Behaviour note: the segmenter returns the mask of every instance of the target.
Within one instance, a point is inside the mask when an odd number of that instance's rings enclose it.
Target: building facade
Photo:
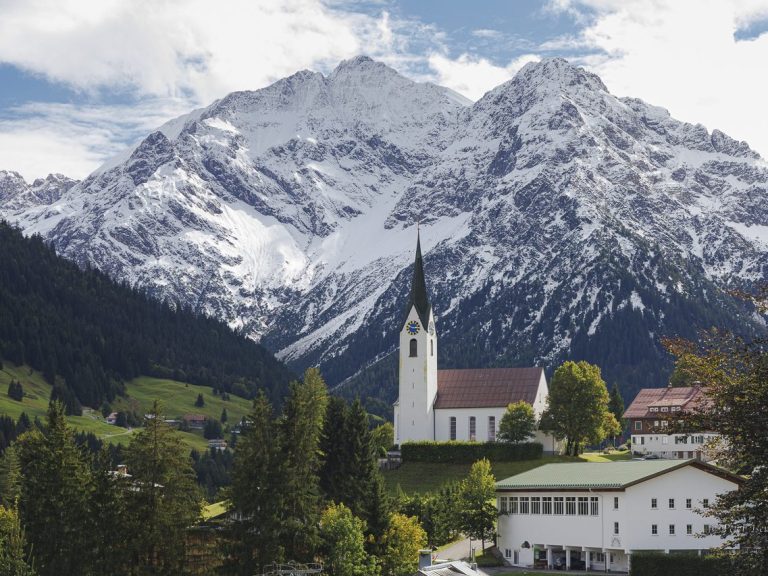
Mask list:
[[[721,494],[738,488],[741,478],[715,467],[695,460],[677,461],[657,460],[604,463],[571,463],[546,465],[512,477],[497,483],[498,527],[498,546],[508,564],[523,567],[565,567],[604,571],[629,571],[632,553],[639,551],[691,551],[700,553],[720,545],[722,539],[709,533],[717,521],[700,513]]]
[[[404,323],[399,338],[399,394],[394,406],[395,444],[423,440],[495,441],[501,420],[509,404],[522,400],[531,404],[538,420],[546,405],[548,390],[545,374],[541,367],[447,370],[437,370],[438,342],[434,312],[428,298],[420,243],[418,239],[411,290]],[[559,444],[551,436],[538,432],[533,440],[543,443],[545,451],[552,452],[559,450]]]
[[[707,448],[719,437],[716,433],[704,430],[682,433],[677,430],[675,425],[685,413],[694,410],[705,398],[706,389],[699,386],[692,387],[674,387],[642,389],[624,413],[623,418],[629,421],[631,436],[632,452],[638,455],[652,455],[667,459],[686,459],[693,458],[709,460],[712,451]]]

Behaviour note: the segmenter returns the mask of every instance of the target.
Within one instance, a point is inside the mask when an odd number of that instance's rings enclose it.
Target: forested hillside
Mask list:
[[[227,327],[223,322],[195,314],[183,306],[158,302],[125,284],[118,284],[94,269],[81,270],[74,264],[61,258],[38,237],[24,238],[21,232],[4,222],[0,222],[0,358],[40,370],[54,387],[54,393],[74,409],[79,404],[97,407],[105,400],[110,401],[123,391],[123,381],[142,375],[168,378],[211,387],[249,397],[262,388],[278,404],[293,374],[264,348]]]

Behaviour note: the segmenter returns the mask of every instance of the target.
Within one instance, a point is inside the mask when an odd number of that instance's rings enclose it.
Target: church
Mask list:
[[[411,441],[495,441],[499,425],[508,405],[523,400],[531,405],[538,420],[546,406],[548,390],[544,369],[537,367],[521,368],[450,369],[441,371],[437,369],[438,343],[434,312],[429,302],[419,237],[417,243],[412,283],[406,316],[399,340],[399,395],[394,407],[395,444],[399,445]],[[549,435],[537,431],[533,440],[543,443],[545,452],[556,452],[559,444]]]

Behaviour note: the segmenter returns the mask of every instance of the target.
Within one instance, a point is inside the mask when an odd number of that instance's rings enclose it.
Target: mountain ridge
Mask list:
[[[768,166],[749,146],[715,130],[674,120],[667,111],[632,98],[614,98],[596,75],[558,59],[526,64],[516,76],[470,104],[436,85],[414,83],[383,64],[364,57],[342,62],[329,76],[303,71],[261,90],[234,93],[151,134],[122,161],[99,170],[49,204],[0,209],[27,232],[40,232],[65,256],[142,287],[161,300],[179,300],[257,338],[297,369],[317,363],[333,385],[346,380],[394,351],[400,307],[406,295],[417,221],[421,227],[426,271],[437,314],[442,365],[454,367],[476,363],[542,363],[549,366],[565,358],[582,357],[605,364],[606,375],[631,391],[645,379],[661,385],[670,365],[657,337],[672,332],[690,336],[713,323],[762,331],[763,323],[726,292],[764,280],[768,259],[768,208],[762,200],[768,187]],[[364,392],[390,400],[395,391],[390,368],[387,380]],[[622,326],[631,333],[632,348],[610,359]]]

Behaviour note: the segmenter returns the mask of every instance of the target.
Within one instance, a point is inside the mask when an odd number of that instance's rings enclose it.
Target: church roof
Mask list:
[[[417,243],[412,282],[410,295],[406,312],[406,317],[414,305],[422,325],[427,328],[431,309],[428,297],[424,271],[423,259],[420,246],[420,238],[417,232]]]
[[[456,408],[468,408],[505,407],[510,403],[522,400],[530,404],[534,403],[543,371],[541,367],[529,367],[525,368],[499,368],[438,370],[437,385],[438,389],[434,409]]]

